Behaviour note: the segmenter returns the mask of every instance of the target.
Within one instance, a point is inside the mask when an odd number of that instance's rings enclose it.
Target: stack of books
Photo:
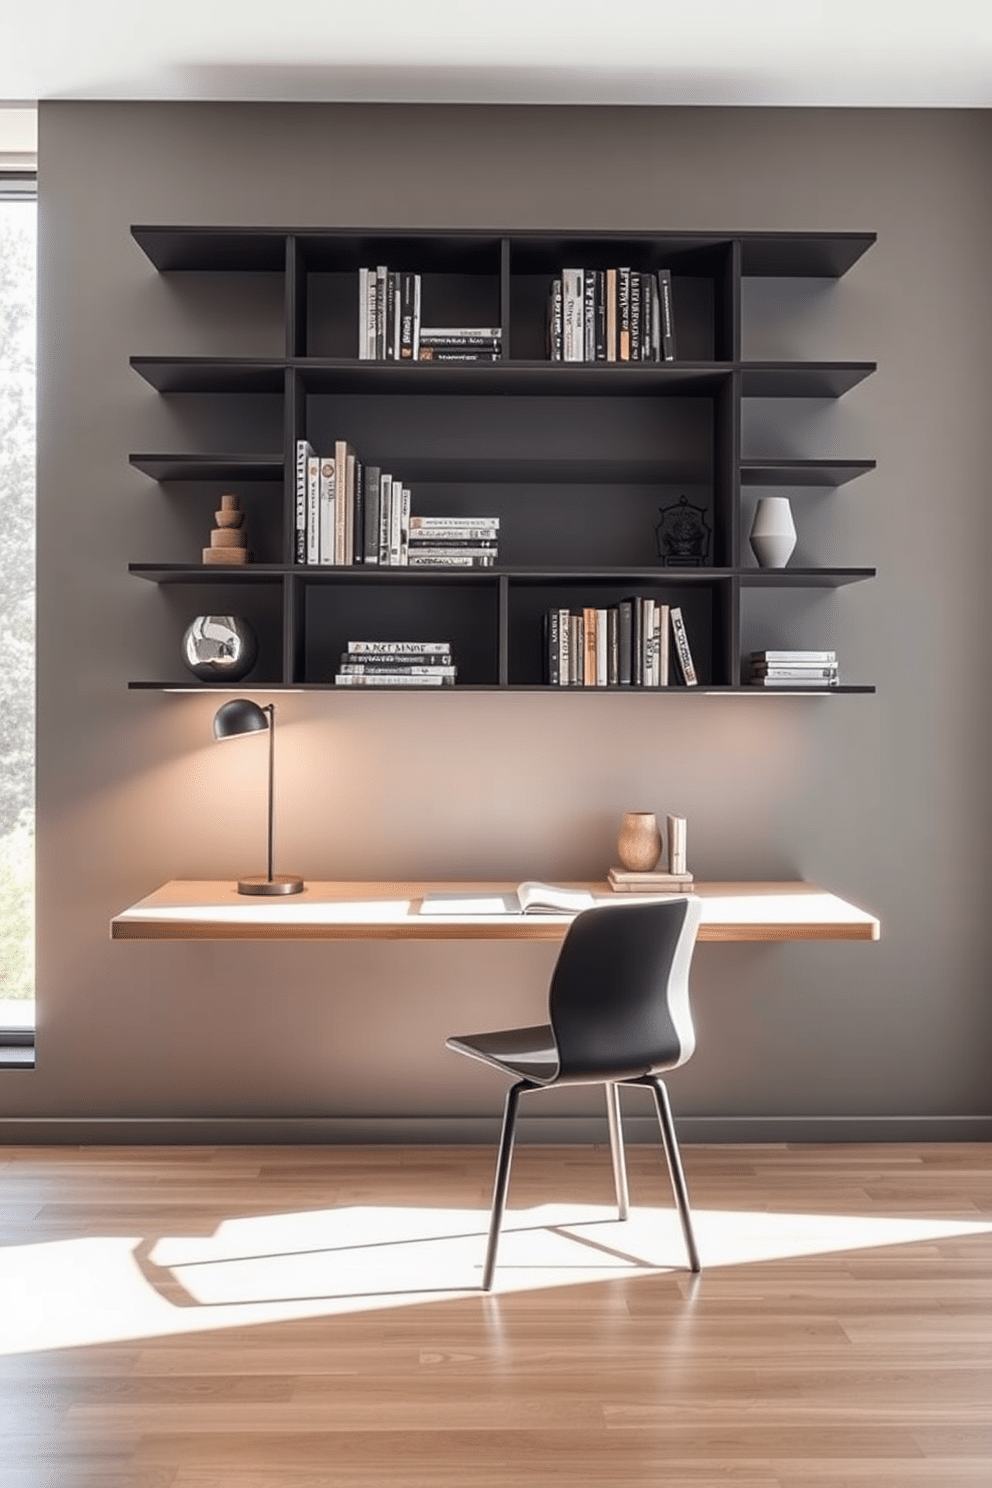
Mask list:
[[[421,279],[419,274],[393,270],[382,264],[373,268],[359,268],[359,322],[358,335],[359,359],[385,361],[416,360],[419,354]]]
[[[406,563],[408,567],[491,568],[497,563],[500,520],[499,516],[438,516],[423,515],[409,517],[407,542]]]
[[[411,495],[410,488],[378,466],[365,465],[347,440],[335,440],[333,454],[319,455],[305,438],[296,443],[296,528],[295,557],[297,564],[402,566],[406,562]]]
[[[417,358],[422,361],[451,362],[494,362],[500,360],[502,353],[502,332],[500,327],[453,327],[449,328],[424,328],[419,331]]]
[[[586,607],[577,612],[566,609],[549,609],[544,618],[547,682],[556,686],[603,686],[666,687],[674,674],[686,685],[696,685],[697,679],[681,608],[659,602],[650,596],[634,596],[607,608]]]
[[[792,689],[827,688],[839,685],[839,673],[836,652],[829,650],[763,650],[750,653],[749,661],[749,679],[750,685],[772,689]]]
[[[548,353],[550,360],[576,362],[656,362],[676,359],[671,272],[666,269],[643,271],[622,267],[602,269],[566,268],[552,282],[548,307]]]
[[[393,641],[353,640],[348,642],[346,651],[341,655],[339,668],[334,679],[336,685],[356,687],[433,687],[455,685],[456,668],[452,661],[451,646],[449,641]]]

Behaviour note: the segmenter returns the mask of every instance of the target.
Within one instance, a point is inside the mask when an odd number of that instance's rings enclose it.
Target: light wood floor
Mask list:
[[[549,1483],[644,1488],[988,1488],[992,1481],[992,1146],[934,1145],[685,1148],[684,1155],[705,1269],[696,1281],[683,1270],[677,1228],[667,1228],[669,1197],[658,1152],[646,1146],[630,1150],[632,1201],[651,1223],[608,1224],[609,1162],[605,1149],[518,1148],[511,1185],[505,1267],[490,1298],[470,1290],[483,1250],[479,1216],[488,1204],[493,1153],[477,1148],[0,1149],[0,1399],[0,1488],[530,1488]],[[459,1271],[449,1292],[427,1264],[431,1215],[440,1215]],[[334,1284],[329,1253],[379,1267],[375,1283]],[[593,1205],[607,1216],[570,1240],[568,1209]],[[554,1233],[540,1237],[530,1208],[553,1201]],[[410,1232],[405,1249],[375,1231],[385,1216]],[[637,1265],[655,1233],[665,1270]],[[267,1317],[288,1306],[300,1315],[246,1323],[239,1306]],[[418,1265],[434,1289],[410,1299]]]

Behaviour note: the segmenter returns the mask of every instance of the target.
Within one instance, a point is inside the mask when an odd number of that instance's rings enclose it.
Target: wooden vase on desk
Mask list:
[[[662,852],[662,839],[655,814],[647,812],[627,812],[623,816],[617,841],[617,852],[622,867],[633,872],[650,872],[656,865]]]

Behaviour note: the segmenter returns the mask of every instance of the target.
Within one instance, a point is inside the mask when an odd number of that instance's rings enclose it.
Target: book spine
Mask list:
[[[681,606],[671,606],[670,615],[673,645],[685,685],[690,686],[697,685],[697,678],[682,612]]]
[[[361,461],[356,458],[354,465],[354,505],[353,528],[353,564],[364,564],[365,520],[365,506],[366,502],[365,485],[365,467]]]
[[[596,608],[586,606],[583,610],[583,643],[584,655],[583,659],[584,685],[589,686],[596,686]]]
[[[655,277],[647,274],[646,283],[650,307],[650,360],[657,362],[662,359],[661,346],[660,313],[660,300],[658,283]]]
[[[617,270],[612,268],[605,271],[605,329],[606,361],[615,362],[617,358]]]
[[[390,559],[389,552],[389,536],[391,528],[392,512],[392,493],[393,479],[390,474],[383,472],[380,478],[380,505],[379,550],[378,558],[379,566],[389,566]]]
[[[499,352],[502,348],[502,341],[499,335],[491,335],[483,330],[478,332],[420,333],[419,344],[421,349],[444,350],[486,350]]]
[[[582,685],[584,678],[584,667],[583,663],[584,653],[583,620],[582,614],[569,612],[569,629],[570,633],[569,644],[569,685]]]
[[[643,272],[640,276],[641,286],[641,360],[646,362],[653,359],[652,346],[652,291],[655,281],[653,275]]]
[[[631,361],[640,361],[641,355],[642,316],[641,275],[637,270],[631,270],[629,276],[630,329],[629,338],[629,355]]]
[[[642,597],[640,601],[641,610],[642,662],[642,686],[652,688],[655,684],[654,655],[655,637],[654,602],[650,597]]]
[[[583,361],[594,361],[596,357],[596,275],[594,270],[583,270]]]
[[[380,361],[386,358],[386,334],[388,271],[387,267],[383,265],[378,265],[376,271],[375,310],[375,359]]]
[[[409,558],[409,528],[411,504],[411,490],[404,485],[401,492],[400,511],[399,554],[399,561],[401,566],[407,566]]]
[[[400,542],[402,507],[402,483],[394,478],[391,488],[389,538],[389,566],[395,567],[400,565]]]
[[[421,341],[425,344],[443,344],[453,340],[458,341],[477,338],[489,342],[501,343],[503,329],[499,326],[491,327],[423,327],[420,332]]]
[[[661,351],[662,359],[666,361],[676,360],[676,353],[671,271],[663,269],[657,273],[658,285]]]
[[[297,439],[296,445],[295,490],[295,563],[305,565],[307,554],[307,463],[309,455],[313,452],[309,442],[304,439]]]
[[[312,453],[307,456],[307,565],[317,565],[320,560],[320,458]]]
[[[454,685],[454,679],[450,677],[434,676],[376,675],[357,675],[339,672],[334,676],[335,685],[344,686],[377,687],[433,687]]]
[[[400,360],[412,360],[414,356],[414,317],[415,303],[414,274],[404,271],[401,276],[401,301],[399,347]]]
[[[593,359],[598,362],[607,361],[606,296],[606,272],[598,268],[595,272],[594,315],[594,327],[593,338],[594,352]]]
[[[559,275],[552,280],[549,298],[548,319],[548,360],[559,362],[563,360],[563,311],[562,282]]]
[[[408,535],[407,545],[410,552],[418,551],[427,552],[451,550],[469,552],[495,552],[498,548],[498,542],[490,536],[480,537],[453,535],[424,535],[420,532]]]
[[[546,679],[549,685],[556,686],[561,685],[560,650],[560,610],[552,609],[545,614],[546,654]]]
[[[657,606],[658,678],[658,686],[667,687],[670,683],[670,606],[660,602]]]
[[[320,473],[319,496],[319,527],[318,560],[320,564],[330,564],[333,559],[333,532],[335,497],[335,468],[333,459],[321,458],[319,463]]]
[[[419,273],[414,276],[413,338],[413,359],[418,359],[421,329],[421,310],[422,296],[421,277]]]
[[[455,677],[457,670],[453,664],[413,663],[405,663],[399,662],[393,665],[375,663],[353,662],[342,663],[338,673],[345,675],[408,676],[442,676]]]
[[[358,328],[358,353],[360,361],[368,359],[369,276],[368,268],[360,267],[358,271],[359,281]]]
[[[581,362],[584,356],[583,337],[583,271],[579,269],[563,269],[562,274],[563,306],[563,360],[567,362]]]
[[[617,269],[617,292],[618,308],[617,312],[618,332],[618,360],[625,362],[630,361],[630,282],[631,272],[629,268],[621,267]]]
[[[366,565],[378,565],[379,557],[378,535],[379,531],[380,501],[380,483],[381,471],[378,466],[366,466],[365,471],[365,511],[363,537],[363,560]]]
[[[606,686],[608,682],[608,621],[606,609],[597,608],[595,614],[596,672],[596,686]]]
[[[502,360],[501,352],[497,350],[469,350],[463,351],[425,347],[421,347],[418,354],[418,361],[444,363],[458,362],[467,363],[494,363]]]
[[[500,517],[465,516],[411,515],[410,523],[411,531],[431,529],[437,530],[470,528],[498,532],[500,525]]]
[[[336,484],[334,520],[333,564],[342,566],[346,561],[347,483],[347,459],[348,447],[346,441],[336,440],[335,445],[334,458],[336,477]]]
[[[669,851],[668,855],[669,872],[674,875],[687,875],[687,867],[686,818],[669,814],[666,821]]]
[[[643,685],[643,641],[642,606],[639,597],[634,596],[630,601],[631,607],[631,683],[634,687]]]
[[[613,686],[619,685],[619,615],[616,606],[609,608],[607,612],[607,684]]]
[[[632,608],[630,600],[622,600],[618,606],[618,684],[622,686],[630,686],[632,681],[631,654],[632,626]]]
[[[437,653],[449,655],[451,650],[450,641],[389,641],[367,640],[348,640],[346,653],[350,656],[361,655],[366,656],[370,655],[391,656],[403,653],[418,657],[428,653]]]
[[[490,568],[495,566],[495,554],[491,552],[476,553],[459,552],[425,553],[419,551],[407,555],[401,566],[416,568],[434,567],[439,568],[449,567],[466,568]]]

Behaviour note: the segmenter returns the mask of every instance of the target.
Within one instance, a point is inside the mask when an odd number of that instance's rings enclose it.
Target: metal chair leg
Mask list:
[[[649,1084],[653,1092],[672,1186],[681,1223],[691,1271],[698,1273],[701,1267],[692,1227],[688,1195],[667,1090],[662,1080],[656,1077],[649,1078],[644,1082]]]
[[[621,1118],[619,1087],[615,1082],[606,1082],[605,1090],[611,1154],[619,1220],[627,1220],[629,1211],[629,1197]]]
[[[531,1086],[525,1080],[513,1086],[507,1091],[502,1130],[495,1179],[487,1250],[483,1273],[482,1288],[485,1292],[491,1289],[495,1267],[499,1237],[505,1206],[513,1147],[518,1103],[520,1094]]]

